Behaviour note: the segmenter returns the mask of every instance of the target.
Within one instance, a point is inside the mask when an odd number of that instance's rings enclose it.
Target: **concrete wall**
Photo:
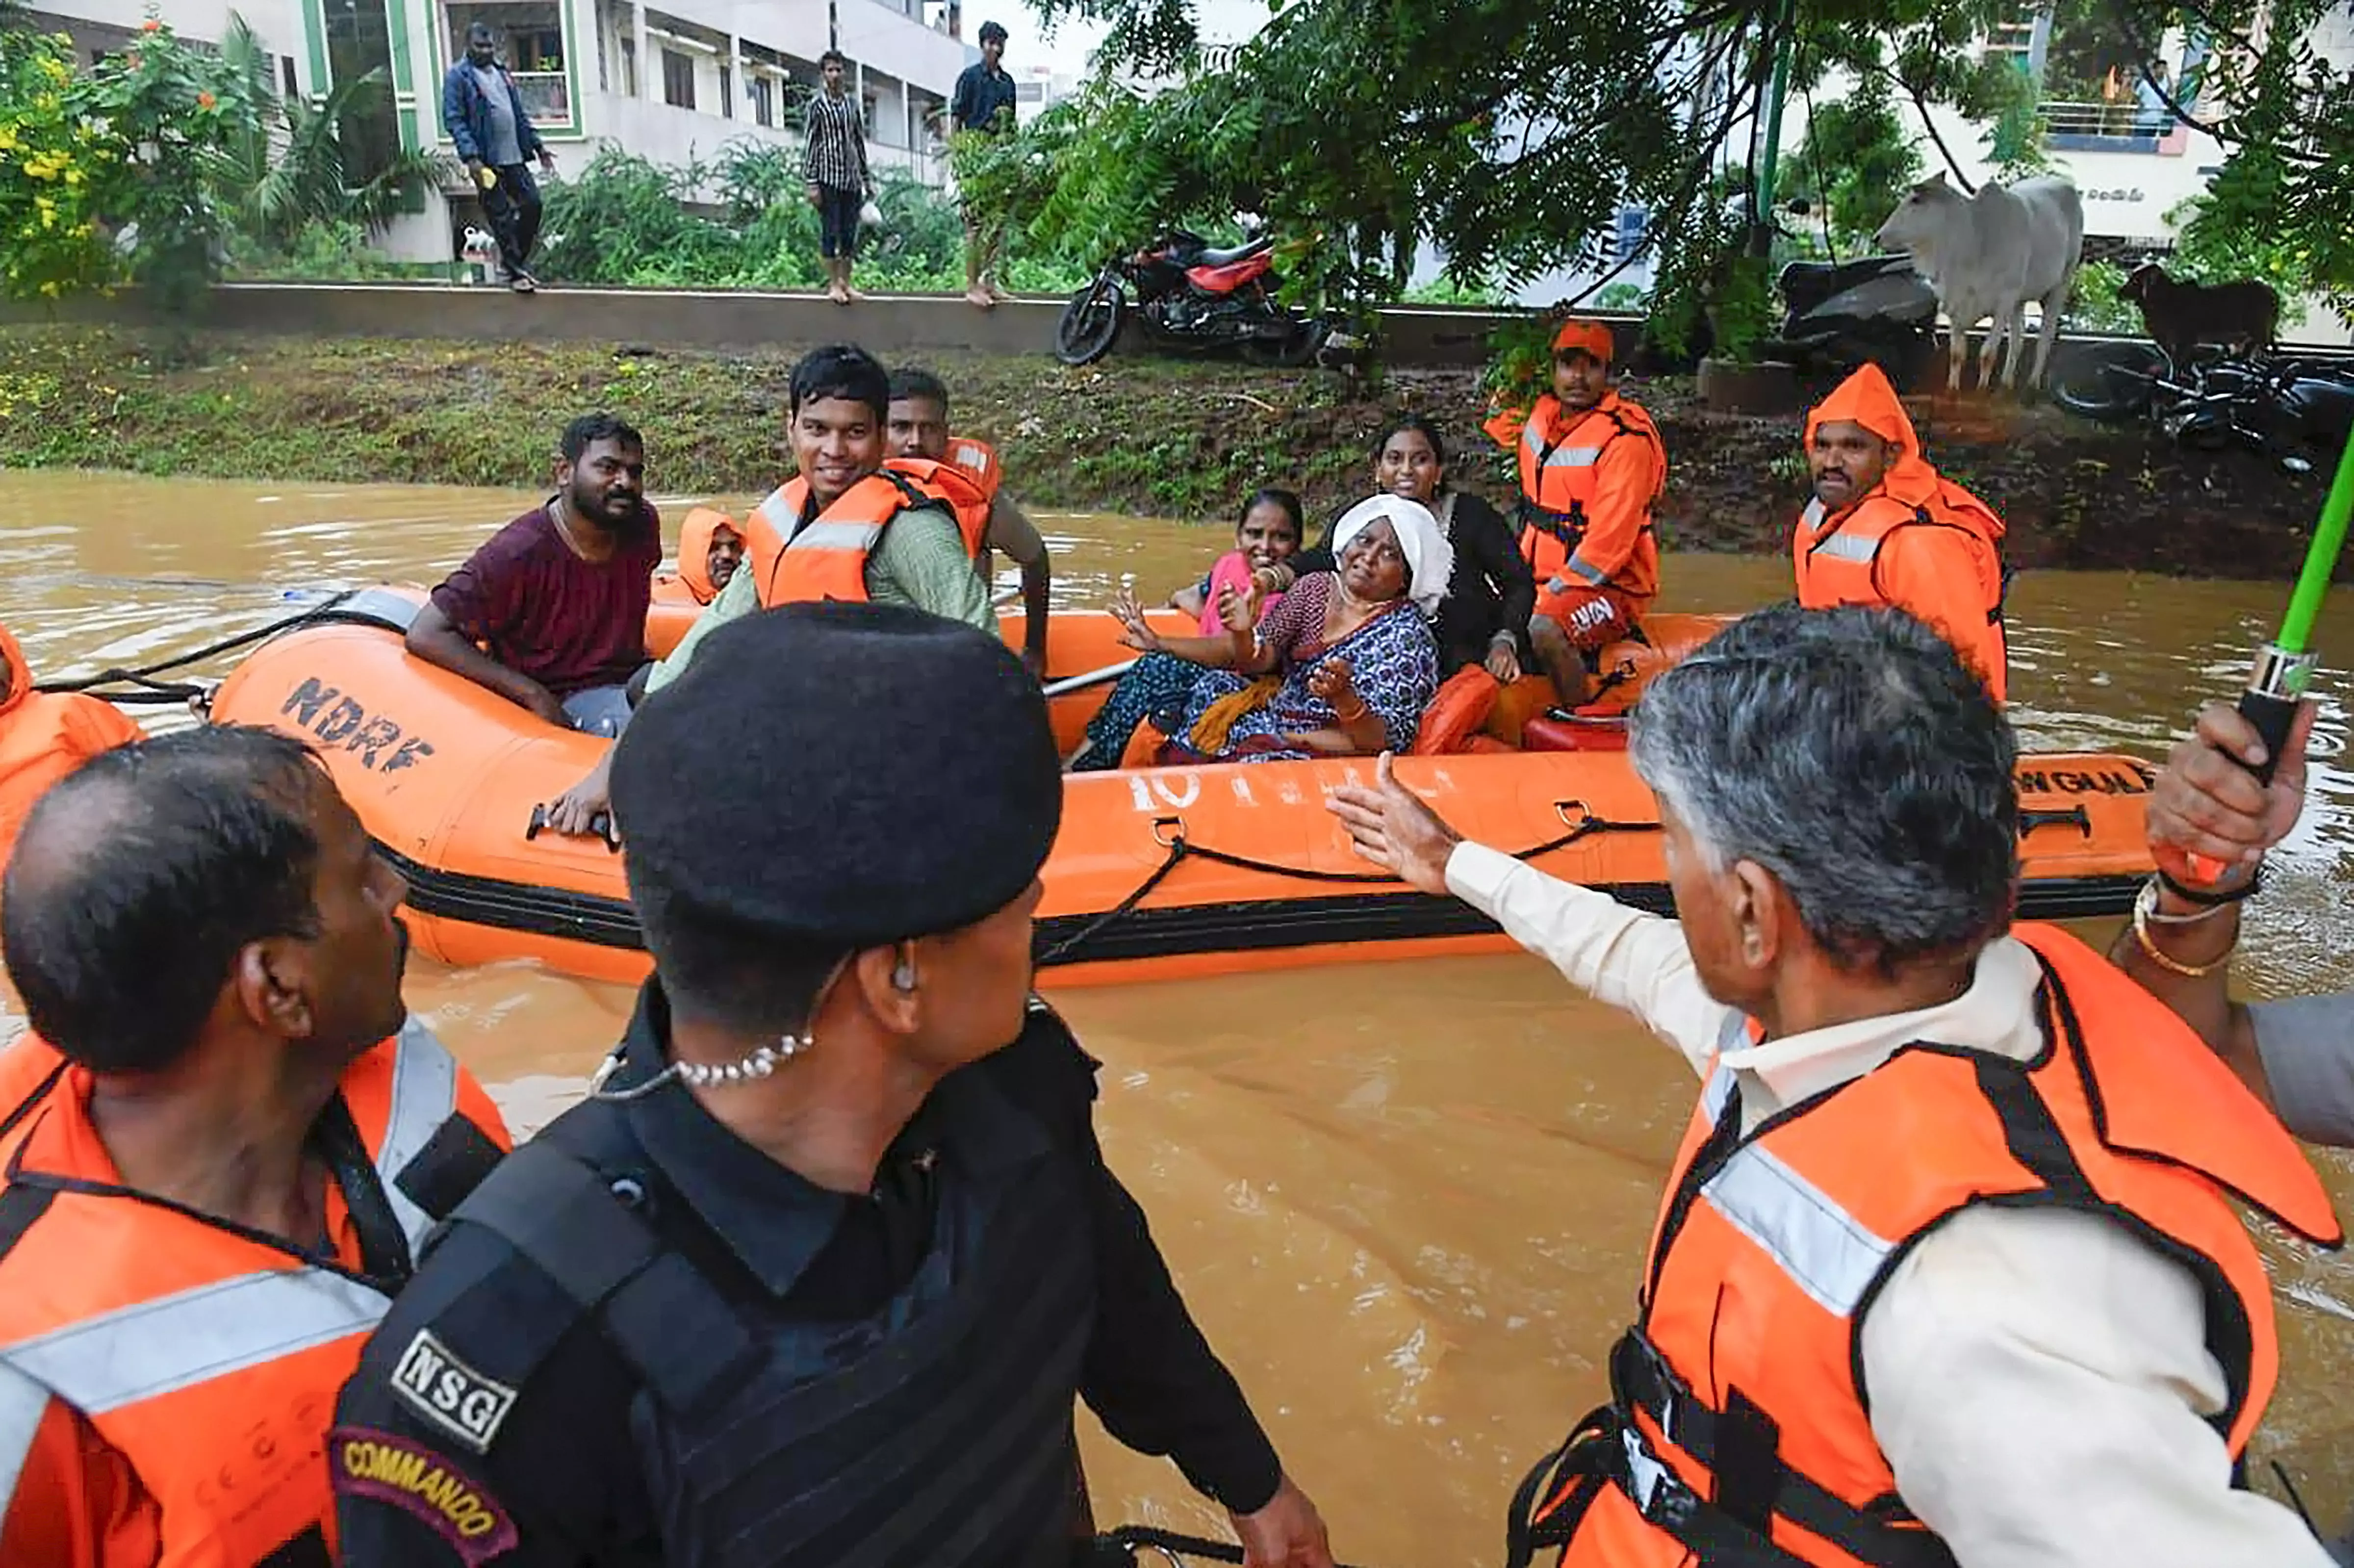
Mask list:
[[[525,300],[498,288],[431,285],[238,284],[216,291],[207,327],[263,334],[452,339],[534,339],[703,348],[767,347],[854,340],[885,357],[917,351],[960,351],[1002,355],[1049,355],[1061,301],[1018,301],[984,313],[955,297],[885,295],[844,309],[813,294],[651,290],[549,289]],[[1405,308],[1382,313],[1390,365],[1405,368],[1477,367],[1488,363],[1490,333],[1511,317],[1496,313]],[[45,321],[144,323],[150,321],[134,290],[111,299],[77,299],[53,310],[0,302],[0,323]],[[2055,373],[2085,350],[2120,340],[2064,334],[2054,349]],[[1625,355],[1635,346],[1640,318],[1620,314],[1608,318]],[[1143,353],[1131,330],[1114,353]]]

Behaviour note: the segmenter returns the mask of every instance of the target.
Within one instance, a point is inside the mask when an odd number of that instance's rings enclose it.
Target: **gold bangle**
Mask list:
[[[2226,967],[2230,962],[2236,942],[2215,959],[2202,965],[2187,964],[2161,951],[2148,933],[2147,910],[2143,902],[2137,900],[2130,924],[2138,946],[2146,957],[2164,970],[2181,978],[2205,978]]]

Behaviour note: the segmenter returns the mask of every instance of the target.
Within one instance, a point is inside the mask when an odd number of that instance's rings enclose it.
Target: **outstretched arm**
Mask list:
[[[1628,907],[1607,895],[1557,880],[1507,854],[1465,840],[1394,777],[1392,758],[1384,753],[1377,762],[1375,787],[1344,786],[1329,796],[1328,808],[1341,820],[1359,853],[1426,895],[1458,896],[1494,919],[1524,948],[1544,959],[1596,1000],[1631,1012],[1704,1072],[1734,1012],[1709,996],[1699,980],[1679,924]]]

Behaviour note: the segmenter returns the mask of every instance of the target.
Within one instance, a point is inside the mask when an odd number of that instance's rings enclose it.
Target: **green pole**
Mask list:
[[[2278,646],[2292,654],[2307,651],[2312,630],[2346,539],[2350,518],[2354,518],[2354,435],[2350,437],[2338,467],[2332,487],[2321,511],[2308,552],[2276,641]]]
[[[1757,176],[1756,204],[1759,219],[1770,225],[1776,198],[1779,145],[1795,28],[1796,0],[1787,0],[1775,10],[1774,64],[1768,90],[1764,143]]]
[[[2267,749],[2264,763],[2253,770],[2262,781],[2269,783],[2318,658],[2311,644],[2314,626],[2349,533],[2349,516],[2354,516],[2354,435],[2349,436],[2277,638],[2257,651],[2250,682],[2242,694],[2237,709],[2257,731]]]

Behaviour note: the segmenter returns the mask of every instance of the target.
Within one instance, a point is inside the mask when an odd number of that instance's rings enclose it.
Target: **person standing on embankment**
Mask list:
[[[1001,23],[985,22],[978,32],[981,59],[965,69],[955,83],[950,107],[951,135],[967,133],[991,138],[1011,135],[1016,123],[1017,86],[1001,63],[1008,36]],[[968,302],[987,310],[1011,297],[998,285],[993,273],[1004,243],[1003,219],[984,217],[967,204],[964,208]]]
[[[542,198],[526,161],[535,155],[544,172],[554,173],[556,161],[533,124],[514,80],[496,57],[495,33],[486,23],[470,26],[466,56],[445,73],[442,94],[442,122],[476,190],[500,250],[503,268],[510,288],[518,294],[535,292],[536,281],[525,265],[537,239],[542,216]]]
[[[861,105],[845,92],[846,56],[830,48],[821,58],[822,90],[811,99],[805,124],[804,170],[808,198],[819,215],[822,254],[829,278],[827,296],[841,305],[864,298],[850,283],[859,238],[861,206],[875,190],[864,142]]]

